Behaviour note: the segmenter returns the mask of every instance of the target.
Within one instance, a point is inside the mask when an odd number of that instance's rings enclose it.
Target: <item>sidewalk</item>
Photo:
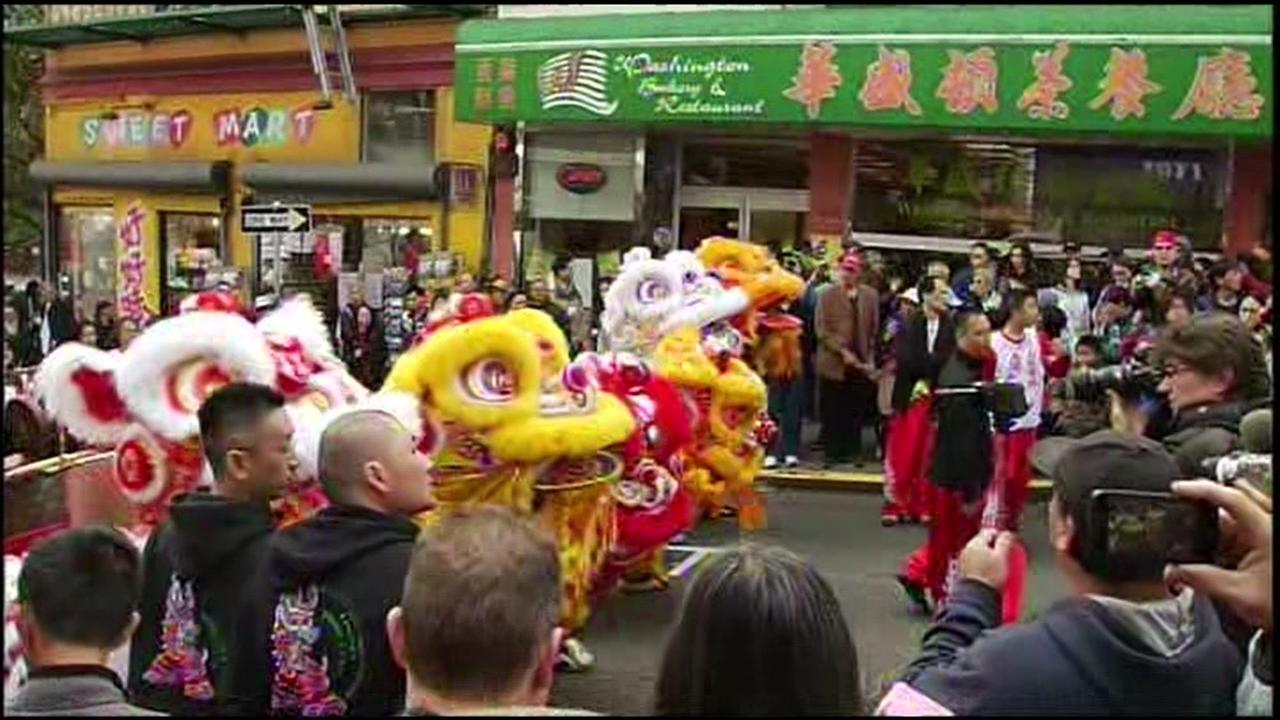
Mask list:
[[[759,479],[773,485],[782,486],[813,487],[829,489],[844,489],[880,494],[883,490],[883,467],[881,462],[868,462],[856,469],[823,469],[821,449],[816,449],[820,427],[817,423],[806,420],[802,429],[800,467],[791,469],[775,468],[762,470]],[[1044,478],[1033,478],[1030,488],[1034,497],[1051,491],[1051,481]],[[863,446],[869,452],[875,445],[874,432],[870,427],[864,431]]]

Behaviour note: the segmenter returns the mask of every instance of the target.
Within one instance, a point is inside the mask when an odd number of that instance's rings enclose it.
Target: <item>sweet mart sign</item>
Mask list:
[[[47,153],[51,160],[139,161],[144,160],[217,159],[354,162],[358,160],[359,116],[354,108],[341,102],[326,110],[313,109],[319,95],[304,93],[289,94],[173,97],[152,103],[132,102],[113,105],[91,104],[58,104],[48,108]]]
[[[759,123],[961,128],[971,130],[1075,131],[1123,134],[1174,134],[1270,136],[1274,101],[1270,37],[1232,44],[1232,38],[1188,37],[1188,42],[1105,42],[1094,36],[1021,37],[1018,42],[921,41],[919,36],[884,36],[873,41],[835,35],[733,44],[731,39],[667,47],[658,42],[629,46],[623,41],[586,42],[575,48],[556,43],[459,44],[457,119],[484,122],[607,121],[637,123]]]

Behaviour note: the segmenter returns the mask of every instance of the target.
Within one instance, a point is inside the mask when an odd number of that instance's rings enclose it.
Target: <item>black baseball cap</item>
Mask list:
[[[1159,443],[1145,437],[1108,430],[1101,430],[1071,443],[1053,458],[1045,458],[1050,468],[1054,491],[1078,527],[1083,527],[1084,513],[1094,490],[1123,490],[1147,492],[1169,492],[1173,481],[1180,478],[1179,466],[1171,454]]]

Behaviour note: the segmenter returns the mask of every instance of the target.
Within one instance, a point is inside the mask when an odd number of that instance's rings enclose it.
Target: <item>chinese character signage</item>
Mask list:
[[[1051,130],[1122,133],[1269,136],[1271,132],[1272,68],[1270,46],[1140,44],[1098,42],[1077,37],[1015,44],[963,44],[902,42],[846,43],[820,37],[794,43],[627,48],[620,46],[486,51],[480,46],[458,52],[459,120],[498,123],[516,121],[711,122],[768,122],[798,125],[828,124],[1010,130]]]

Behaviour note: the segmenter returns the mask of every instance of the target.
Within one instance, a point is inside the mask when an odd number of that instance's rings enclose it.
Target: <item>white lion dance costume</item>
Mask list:
[[[114,478],[117,488],[137,511],[138,526],[129,529],[134,537],[144,538],[166,515],[170,499],[211,481],[199,442],[198,408],[213,391],[235,380],[267,384],[283,394],[295,429],[294,446],[300,462],[297,483],[291,487],[277,509],[282,525],[307,517],[325,503],[316,480],[316,449],[325,411],[359,402],[369,393],[351,377],[332,351],[323,320],[305,296],[295,297],[255,324],[245,317],[233,295],[209,292],[188,300],[179,315],[159,321],[142,333],[126,350],[106,352],[74,342],[58,347],[40,366],[35,381],[35,393],[51,416],[74,436],[92,445],[114,448]],[[6,588],[21,566],[19,559],[6,557]],[[10,677],[10,623],[6,622],[6,677]]]

